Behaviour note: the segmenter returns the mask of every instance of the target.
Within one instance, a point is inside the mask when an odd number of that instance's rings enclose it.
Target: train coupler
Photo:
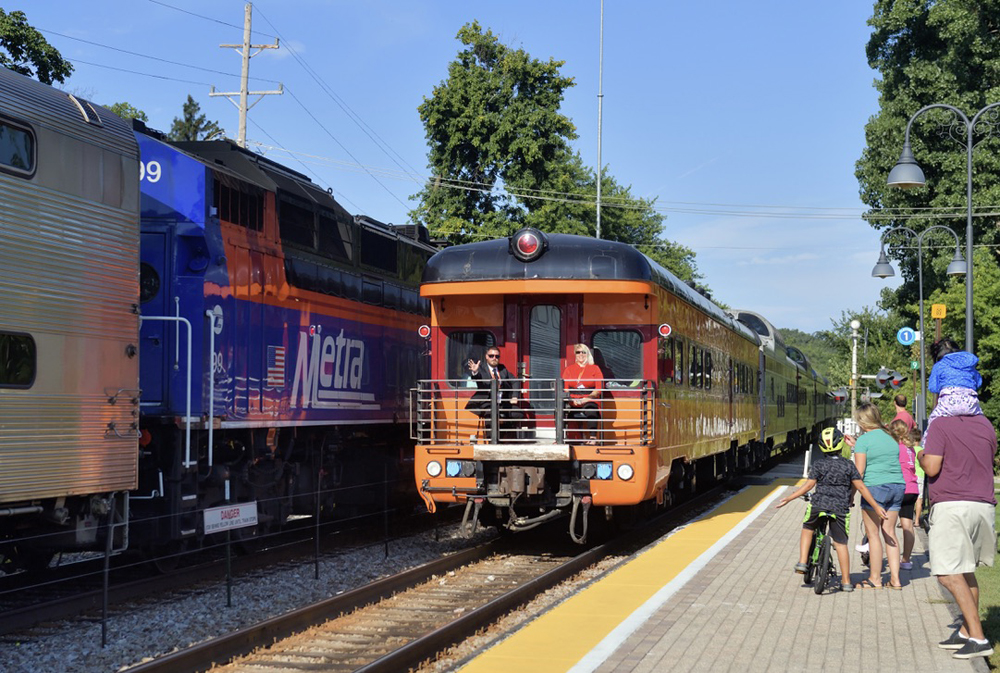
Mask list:
[[[470,538],[474,535],[478,528],[479,516],[483,502],[483,498],[468,498],[460,528],[463,537]]]

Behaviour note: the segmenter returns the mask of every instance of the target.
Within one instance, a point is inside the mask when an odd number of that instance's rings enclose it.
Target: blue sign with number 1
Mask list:
[[[916,340],[916,333],[911,327],[903,327],[898,330],[897,335],[897,339],[899,343],[905,346],[912,345]]]

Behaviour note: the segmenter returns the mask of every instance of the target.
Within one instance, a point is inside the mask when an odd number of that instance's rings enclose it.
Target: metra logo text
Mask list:
[[[312,328],[308,331],[301,331],[291,395],[291,406],[305,408],[336,408],[348,406],[357,406],[363,402],[373,400],[373,395],[359,392],[363,380],[365,357],[365,345],[362,340],[345,337],[343,328],[337,336],[323,336],[318,328]]]

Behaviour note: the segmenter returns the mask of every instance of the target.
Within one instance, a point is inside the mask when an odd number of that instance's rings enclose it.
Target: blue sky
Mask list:
[[[864,124],[877,110],[877,96],[865,54],[872,0],[818,3],[799,0],[605,1],[602,160],[619,183],[631,186],[634,194],[656,199],[666,218],[664,236],[693,248],[700,271],[719,302],[760,312],[777,325],[810,332],[828,328],[844,311],[875,305],[884,283],[869,276],[879,250],[878,235],[864,221],[853,167],[864,145]],[[561,0],[489,2],[442,0],[261,0],[254,4],[254,43],[273,42],[274,35],[292,49],[266,50],[251,60],[251,90],[287,89],[283,96],[265,96],[250,112],[248,139],[269,155],[330,188],[349,211],[396,223],[406,222],[411,197],[427,175],[427,146],[416,108],[442,79],[460,47],[454,35],[472,19],[536,58],[565,60],[562,72],[576,80],[562,107],[578,128],[577,147],[588,165],[596,166],[600,0]],[[0,0],[5,11],[20,10],[77,69],[62,87],[104,105],[125,100],[148,113],[151,127],[167,130],[189,93],[235,139],[237,110],[227,99],[207,95],[212,84],[218,92],[239,90],[240,55],[218,45],[242,42],[243,0],[100,0],[86,4],[61,0]]]

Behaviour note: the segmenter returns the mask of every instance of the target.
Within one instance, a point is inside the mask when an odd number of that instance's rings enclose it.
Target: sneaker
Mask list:
[[[913,563],[911,562],[905,561],[901,561],[900,565],[901,569],[911,570],[913,567]]]
[[[970,659],[976,657],[987,657],[993,654],[994,651],[989,641],[983,643],[979,643],[973,640],[969,639],[965,644],[952,655],[955,659]]]
[[[957,629],[954,633],[945,640],[938,643],[938,647],[943,649],[958,650],[968,643],[969,639],[961,635]]]
[[[867,553],[869,550],[869,546],[867,542],[864,542],[866,543],[856,545],[856,551],[864,553]]]
[[[804,574],[807,572],[808,568],[807,564],[803,563],[796,563],[794,569],[795,573],[800,574]]]

